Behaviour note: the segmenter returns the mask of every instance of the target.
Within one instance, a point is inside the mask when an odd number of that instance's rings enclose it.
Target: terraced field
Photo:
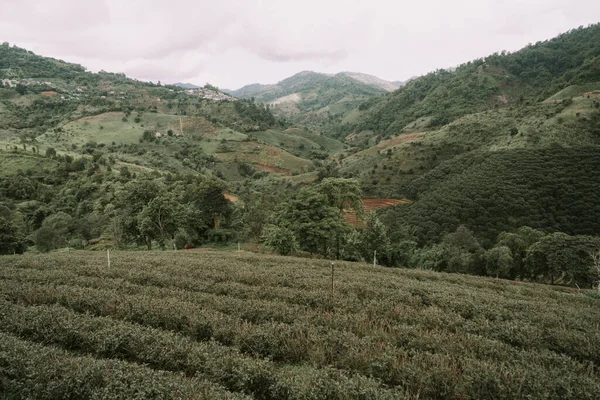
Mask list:
[[[331,269],[329,261],[227,253],[181,251],[160,253],[112,252],[110,269],[102,252],[57,253],[48,255],[5,256],[0,259],[0,394],[9,398],[211,398],[300,399],[350,398],[359,399],[473,398],[482,399],[543,398],[596,398],[600,388],[600,333],[598,329],[600,299],[583,292],[572,292],[538,285],[410,270],[394,270],[349,263],[336,263],[334,295],[331,291]]]

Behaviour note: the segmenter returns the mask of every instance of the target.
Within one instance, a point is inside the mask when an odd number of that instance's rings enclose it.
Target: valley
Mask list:
[[[600,387],[600,24],[582,26],[511,52],[501,51],[447,67],[462,43],[445,24],[453,18],[444,9],[443,37],[429,24],[419,35],[406,23],[407,39],[390,35],[401,16],[392,4],[381,10],[393,17],[386,25],[362,10],[352,19],[352,2],[309,16],[295,11],[289,29],[271,29],[290,12],[272,13],[275,3],[259,2],[244,10],[244,4],[170,4],[161,12],[151,2],[125,15],[127,2],[83,20],[72,16],[95,3],[70,7],[33,6],[23,14],[30,18],[25,29],[33,41],[37,21],[68,26],[67,34],[49,35],[52,49],[72,46],[97,72],[5,42],[0,45],[0,399],[361,399],[597,399]],[[535,18],[505,18],[511,25],[482,28],[463,17],[461,28],[490,44],[502,32],[549,19],[536,4]],[[273,84],[252,83],[234,91],[195,83],[194,75],[228,83],[289,76]],[[96,37],[116,16],[127,24],[118,42]],[[360,72],[318,73],[306,68],[329,70],[348,71],[361,64],[403,81],[388,81]],[[439,69],[407,79],[432,56]],[[132,72],[132,76],[98,69],[100,62]],[[131,76],[169,77],[170,84],[135,79]],[[329,15],[326,32],[317,27],[320,16]],[[55,11],[50,17],[36,20],[36,13]],[[164,20],[177,21],[176,35]],[[394,70],[410,62],[402,77]],[[416,20],[407,4],[400,11]],[[140,34],[144,20],[153,29]],[[338,17],[346,23],[334,30]]]
[[[0,45],[0,167],[0,201],[7,237],[3,253],[64,248],[180,248],[244,242],[268,251],[368,262],[376,250],[383,265],[416,268],[433,256],[432,269],[594,287],[595,272],[567,262],[557,265],[526,256],[538,246],[564,239],[577,260],[586,260],[597,245],[600,223],[598,165],[600,146],[600,50],[595,44],[600,34],[599,25],[590,25],[511,53],[497,53],[448,69],[441,69],[398,84],[369,75],[350,72],[327,74],[305,71],[271,85],[253,84],[225,93],[213,85],[164,85],[130,79],[123,74],[87,72],[85,67],[43,57],[7,44]],[[524,251],[504,242],[501,235],[515,234],[521,229],[533,229],[537,240],[522,244]],[[48,236],[52,232],[63,232],[56,241]],[[223,194],[240,199],[233,205]],[[495,258],[500,250],[507,256],[501,261]]]

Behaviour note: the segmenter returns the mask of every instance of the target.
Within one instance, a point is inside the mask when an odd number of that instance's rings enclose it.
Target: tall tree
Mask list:
[[[339,210],[340,216],[343,216],[344,212],[350,210],[356,213],[359,220],[362,220],[364,213],[364,208],[362,200],[362,190],[359,183],[356,179],[334,178],[325,178],[316,188],[317,191],[325,195],[328,205]],[[336,233],[336,258],[340,257],[342,242],[342,236],[343,232],[341,230]]]
[[[327,255],[334,245],[338,234],[344,231],[347,226],[338,209],[329,205],[326,196],[310,188],[303,188],[291,199],[280,206],[274,218],[274,225],[290,230],[298,240],[301,250]]]
[[[167,239],[172,238],[177,230],[183,212],[182,207],[170,194],[164,194],[154,198],[146,205],[138,216],[138,223],[140,232],[146,237],[146,243],[150,244],[152,239],[157,239],[163,251]]]

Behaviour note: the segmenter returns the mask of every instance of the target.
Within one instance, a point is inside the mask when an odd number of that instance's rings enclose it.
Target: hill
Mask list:
[[[384,93],[392,87],[378,78],[363,74],[341,73],[334,75],[324,74],[308,71],[304,71],[272,85],[252,84],[230,93],[234,96],[244,98],[254,98],[258,101],[270,105],[275,114],[311,127],[317,128],[327,123],[331,117],[336,115],[343,116],[368,98]]]
[[[221,151],[234,147],[238,141],[257,141],[247,136],[248,132],[270,130],[285,130],[288,126],[276,118],[271,111],[248,100],[238,100],[226,95],[212,85],[184,90],[176,86],[164,86],[132,80],[121,74],[87,72],[84,67],[36,55],[24,49],[3,44],[0,49],[0,144],[6,150],[24,149],[44,154],[47,150],[71,157],[110,158],[118,163],[139,165],[145,168],[156,168],[162,172],[192,172],[183,162],[185,158],[177,159],[183,148],[193,148],[207,159]],[[286,170],[299,172],[298,165],[305,167],[311,165],[311,160],[296,161],[292,155],[267,160],[257,154],[249,159],[253,164],[279,165]],[[217,157],[214,172],[238,179],[239,175],[232,173],[238,166]],[[29,170],[35,165],[30,157],[24,157],[21,171]],[[271,148],[270,153],[282,153],[277,147]],[[10,155],[11,159],[18,158],[16,153]],[[204,168],[211,168],[211,164],[204,163]]]
[[[599,184],[593,172],[598,166],[592,164],[600,155],[600,48],[596,45],[600,39],[600,24],[565,33],[554,39],[536,44],[511,54],[497,54],[462,65],[452,72],[443,70],[418,78],[392,93],[368,100],[346,116],[344,121],[329,132],[331,136],[341,135],[354,150],[346,153],[340,163],[341,176],[359,178],[365,194],[374,197],[409,198],[413,204],[385,211],[391,233],[409,226],[415,240],[423,245],[436,243],[462,225],[470,228],[485,246],[491,246],[502,231],[513,231],[523,224],[550,232],[561,231],[573,234],[598,235],[600,219],[597,211]]]
[[[262,100],[232,98],[210,84],[196,90],[138,82],[117,74],[91,74],[81,67],[39,57],[22,49],[3,46],[0,97],[0,252],[50,251],[67,247],[82,249],[138,249],[214,246],[251,242],[255,250],[265,246],[283,253],[361,261],[376,258],[385,265],[492,276],[590,288],[596,286],[598,275],[591,267],[600,229],[598,163],[600,156],[600,76],[597,72],[597,24],[513,53],[489,56],[452,70],[442,70],[413,80],[390,94],[342,74],[328,75],[304,72],[274,85],[258,86]],[[276,116],[284,109],[294,113],[295,125]],[[29,62],[40,65],[39,71],[28,68]]]
[[[336,75],[349,77],[365,84],[391,92],[395,90],[403,84],[386,81],[382,79],[375,76],[361,73],[353,72],[342,72]]]
[[[399,90],[386,95],[372,98],[359,106],[360,115],[342,125],[339,129],[343,135],[367,130],[386,137],[409,129],[421,119],[427,119],[426,127],[440,127],[464,115],[495,108],[542,101],[570,85],[599,81],[600,72],[600,49],[597,45],[600,35],[600,24],[565,33],[553,39],[536,43],[514,53],[497,53],[462,65],[452,71],[439,70],[410,81]]]
[[[198,89],[202,87],[194,84],[177,82],[171,85],[186,89]]]
[[[245,254],[184,251],[159,253],[111,252],[111,267],[107,268],[106,253],[80,252],[1,257],[0,318],[0,371],[3,393],[13,397],[50,395],[55,398],[106,396],[129,398],[196,394],[194,398],[318,399],[327,398],[370,399],[456,398],[501,399],[532,398],[594,399],[600,389],[597,314],[599,299],[584,291],[559,290],[547,286],[422,271],[387,269],[352,263],[335,263],[333,294],[330,262]]]

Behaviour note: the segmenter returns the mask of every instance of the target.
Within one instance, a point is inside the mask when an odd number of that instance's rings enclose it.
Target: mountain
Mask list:
[[[396,85],[392,82],[386,81],[382,79],[375,76],[361,73],[353,72],[342,72],[336,75],[345,76],[354,79],[367,85],[371,86],[385,90],[389,92],[396,90],[400,85]]]
[[[300,206],[305,200],[291,201],[301,188],[315,189],[314,181],[339,177],[357,179],[353,187],[376,204],[400,204],[376,213],[385,226],[371,219],[368,229],[381,229],[390,241],[389,253],[380,257],[389,265],[413,265],[413,254],[422,254],[424,262],[447,250],[448,234],[469,232],[481,248],[493,249],[501,232],[516,232],[523,224],[547,233],[559,231],[571,235],[597,235],[600,231],[600,110],[600,25],[591,25],[510,54],[496,54],[463,64],[454,70],[440,70],[412,80],[392,93],[361,82],[345,73],[330,75],[304,71],[273,85],[254,84],[237,91],[238,98],[206,94],[217,89],[189,90],[132,80],[122,74],[90,73],[84,67],[38,56],[23,49],[0,45],[0,213],[8,208],[29,244],[55,230],[55,219],[66,219],[67,239],[88,243],[112,232],[112,223],[126,223],[127,243],[149,246],[180,238],[196,244],[244,232],[259,241],[266,220],[272,220],[278,204]],[[149,181],[161,188],[161,201],[186,206],[186,220],[197,221],[180,231],[144,237],[139,229],[150,229],[141,212],[147,203],[132,208],[127,201],[135,203],[138,189]],[[223,214],[222,226],[205,199],[197,196],[206,182],[214,182],[219,193],[228,191],[238,196],[247,208]],[[436,264],[436,269],[486,274],[486,259],[479,253],[464,258],[459,251]],[[364,257],[369,252],[363,248],[360,256],[345,252],[343,257]],[[462,262],[473,261],[476,268],[461,268]],[[325,200],[316,195],[310,200],[320,204]],[[121,190],[133,190],[126,198]],[[332,250],[319,247],[319,253]]]
[[[177,82],[171,85],[186,89],[198,89],[202,87],[203,86],[193,85],[195,84]]]
[[[304,71],[272,85],[252,84],[231,92],[233,96],[244,98],[252,98],[261,103],[269,104],[274,113],[279,116],[284,117],[296,123],[300,123],[317,129],[331,121],[332,116],[343,116],[367,99],[388,92],[380,86],[385,86],[384,81],[368,75],[360,74],[341,73],[334,75],[325,74],[308,71]],[[391,83],[387,87],[391,90]]]
[[[413,202],[408,206],[399,206],[388,210],[386,219],[392,232],[410,231],[421,246],[436,243],[462,225],[473,231],[485,246],[492,245],[501,231],[512,231],[524,225],[552,232],[559,231],[574,234],[597,235],[600,231],[600,181],[598,173],[600,155],[600,24],[566,32],[553,39],[531,45],[515,53],[496,54],[461,65],[453,72],[442,70],[415,79],[394,92],[367,100],[330,131],[329,135],[344,140],[356,149],[341,160],[340,172],[343,176],[359,178],[366,194],[375,197],[406,197]]]
[[[600,37],[600,25],[571,31],[551,40],[536,43],[514,53],[498,53],[466,63],[453,70],[449,69],[439,70],[410,81],[400,89],[386,95],[372,98],[362,104],[349,120],[344,121],[342,131],[344,135],[354,132],[371,131],[384,137],[419,127],[440,127],[466,114],[519,104],[541,102],[553,94],[571,85],[597,81],[600,68],[600,48],[597,44]]]
[[[418,78],[420,76],[414,76],[404,81],[396,81],[390,82],[397,88],[401,87],[405,85],[409,82],[413,80]]]

